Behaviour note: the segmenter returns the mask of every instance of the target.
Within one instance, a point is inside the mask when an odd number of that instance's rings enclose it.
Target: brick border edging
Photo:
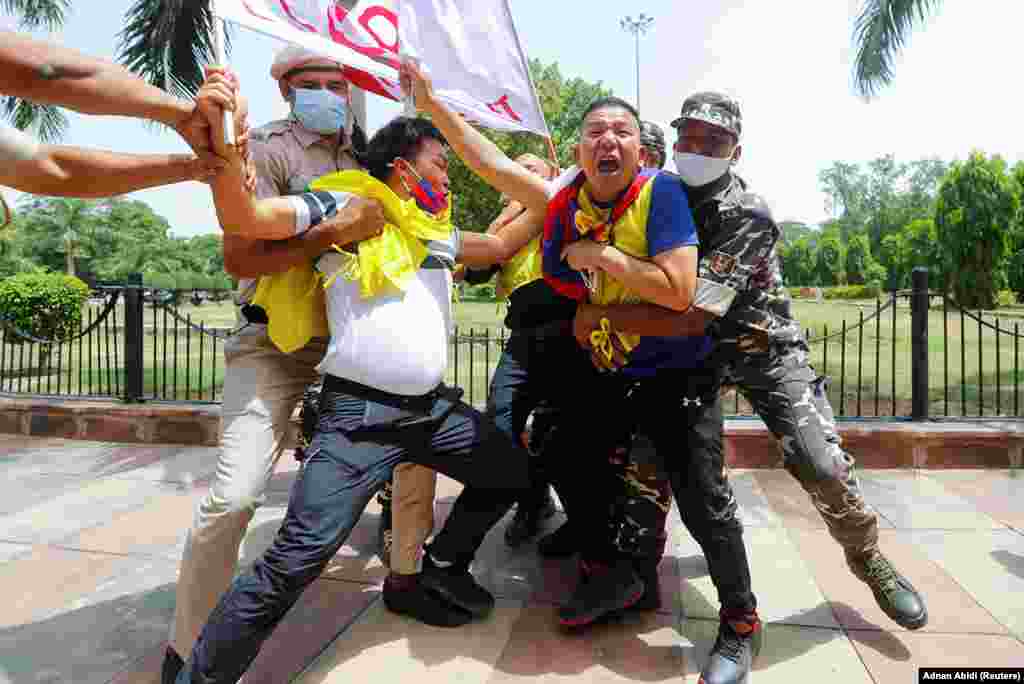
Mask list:
[[[0,397],[0,433],[128,443],[217,446],[220,432],[220,406],[172,403],[125,404],[115,401]],[[856,457],[859,468],[1023,468],[1024,421],[978,421],[972,422],[885,422],[851,421],[839,422],[845,447]],[[727,420],[726,427],[726,452],[728,465],[737,468],[782,468],[782,457],[775,439],[759,420]]]

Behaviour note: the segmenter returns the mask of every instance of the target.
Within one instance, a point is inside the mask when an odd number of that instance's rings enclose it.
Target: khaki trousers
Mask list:
[[[241,542],[255,511],[265,500],[265,490],[283,450],[291,445],[291,416],[305,389],[318,379],[315,368],[325,353],[326,341],[319,338],[293,354],[283,354],[270,342],[264,326],[250,325],[225,343],[225,377],[220,454],[209,491],[199,504],[186,540],[178,580],[174,621],[171,630],[171,643],[177,653],[186,659],[206,621],[235,574]]]
[[[397,465],[393,471],[392,508],[392,525],[393,543],[391,553],[391,571],[400,574],[415,574],[418,570],[419,553],[434,527],[434,501],[436,490],[436,472],[430,468],[409,462]]]

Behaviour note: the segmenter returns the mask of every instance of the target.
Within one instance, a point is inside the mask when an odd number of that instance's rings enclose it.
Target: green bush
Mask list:
[[[80,326],[82,308],[89,295],[89,287],[78,278],[63,274],[38,271],[14,275],[0,282],[0,314],[19,329],[33,336],[45,339],[65,339],[75,334]],[[15,334],[15,342],[20,341]]]
[[[865,285],[853,285],[829,287],[823,289],[823,295],[825,299],[849,300],[872,299],[879,297],[882,293],[882,289],[877,283]]]
[[[496,297],[496,291],[494,283],[486,283],[479,285],[466,287],[464,299],[474,301],[494,301]]]

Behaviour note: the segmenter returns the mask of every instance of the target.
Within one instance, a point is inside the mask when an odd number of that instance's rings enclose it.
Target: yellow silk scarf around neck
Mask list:
[[[387,221],[381,236],[358,243],[357,252],[341,273],[347,280],[359,281],[361,297],[368,299],[378,296],[404,292],[408,283],[428,254],[424,240],[448,240],[453,229],[451,221],[451,203],[442,215],[432,216],[420,209],[413,200],[402,200],[385,184],[362,171],[341,171],[323,177],[312,183],[310,189],[349,193],[381,202]],[[265,309],[269,320],[267,334],[276,347],[286,354],[302,348],[313,338],[329,335],[324,290],[334,279],[322,279],[309,264],[302,264],[282,273],[260,278],[252,303]]]

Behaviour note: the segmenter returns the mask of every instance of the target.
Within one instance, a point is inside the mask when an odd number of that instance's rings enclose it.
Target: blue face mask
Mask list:
[[[294,88],[291,95],[292,112],[299,124],[308,130],[325,135],[335,134],[344,129],[347,123],[348,115],[348,107],[346,99],[326,89],[310,89]]]

